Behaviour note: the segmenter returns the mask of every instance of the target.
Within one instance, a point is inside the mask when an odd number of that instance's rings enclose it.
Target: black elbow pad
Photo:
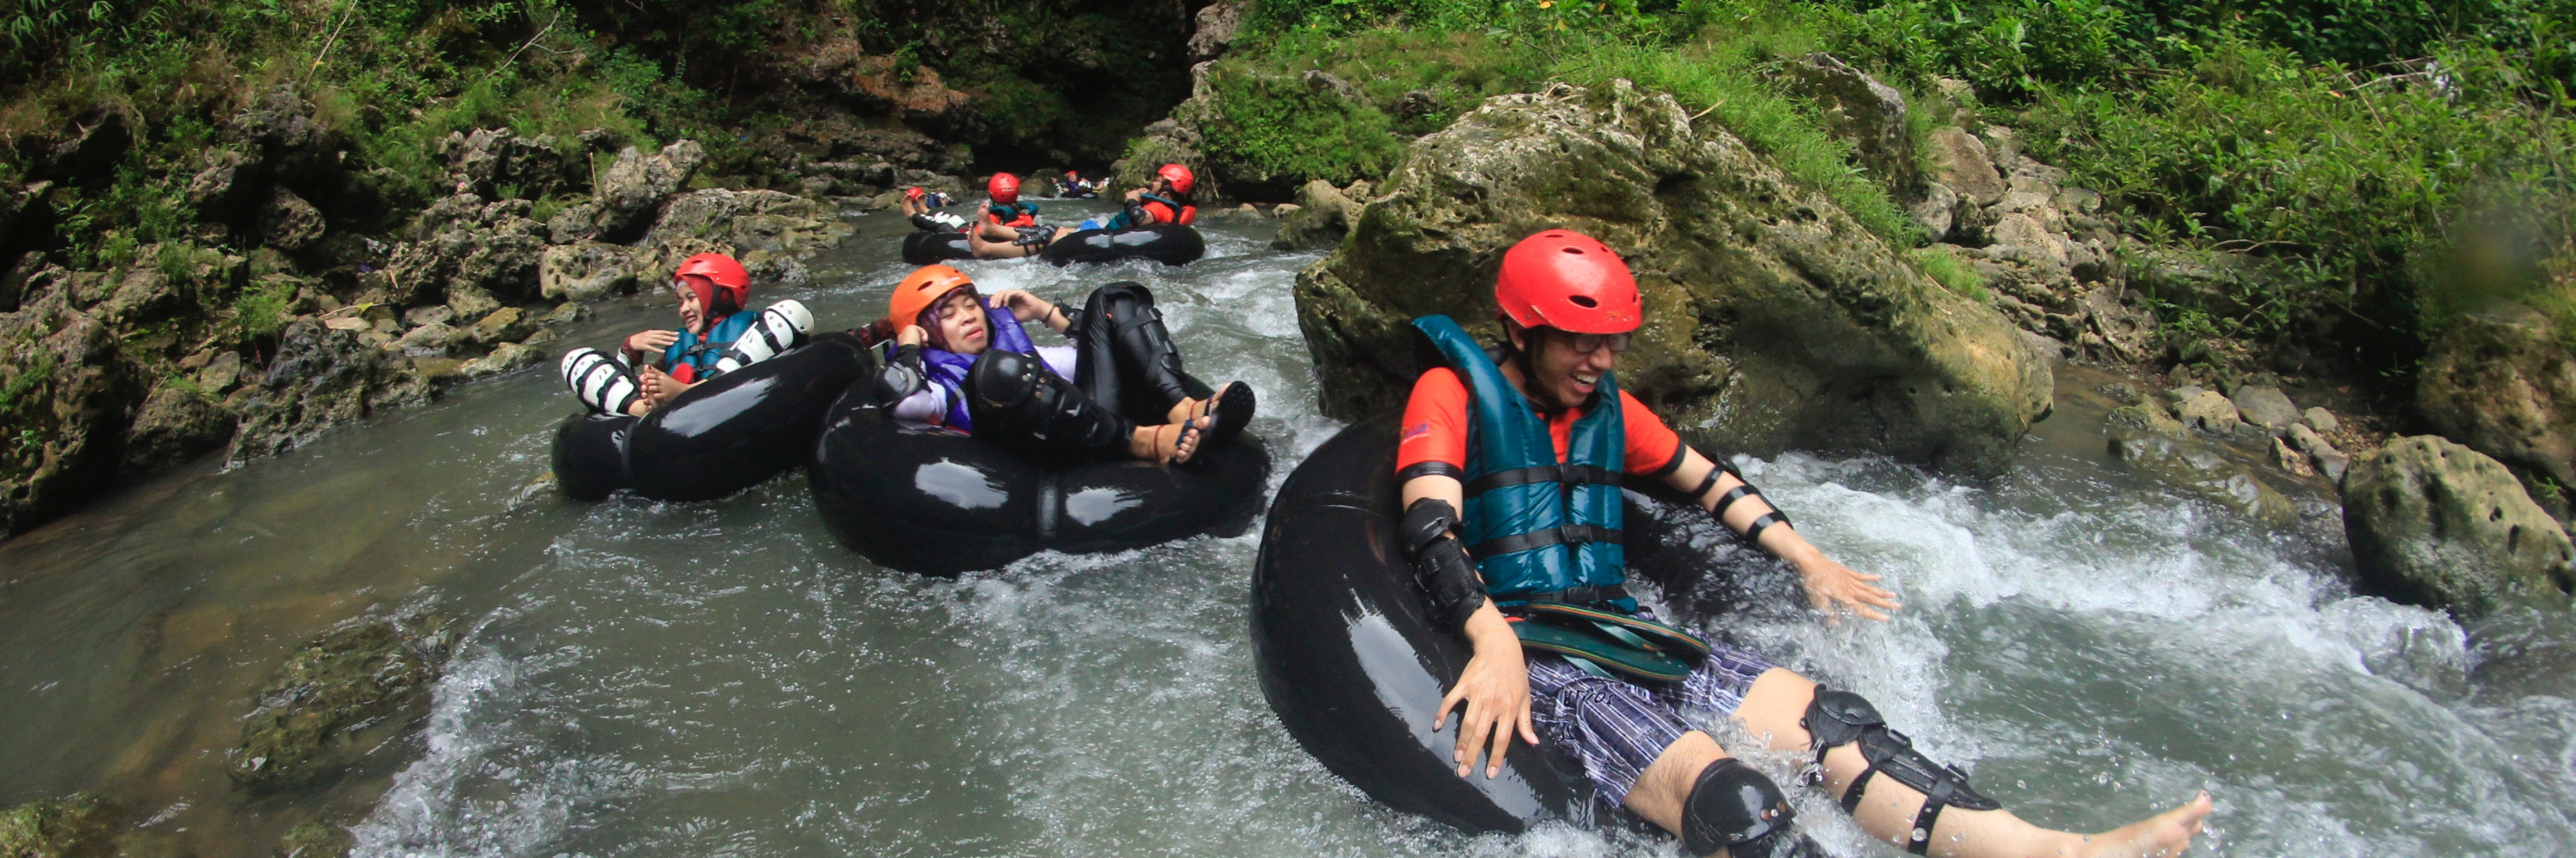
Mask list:
[[[1483,585],[1461,542],[1451,533],[1458,525],[1455,508],[1444,500],[1422,497],[1408,507],[1400,531],[1405,548],[1431,599],[1431,619],[1443,628],[1458,630],[1486,600]]]
[[[881,368],[873,393],[881,405],[890,406],[922,390],[926,386],[924,366],[920,346],[906,345],[897,348],[892,356]]]

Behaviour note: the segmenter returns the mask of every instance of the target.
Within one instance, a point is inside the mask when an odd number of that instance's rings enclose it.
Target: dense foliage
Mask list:
[[[2576,132],[2576,4],[2565,0],[2235,0],[2210,4],[2167,0],[1715,0],[1584,2],[1542,0],[1260,0],[1223,81],[1324,70],[1352,82],[1370,97],[1332,122],[1272,119],[1293,93],[1257,86],[1221,87],[1222,132],[1210,134],[1211,159],[1239,158],[1270,170],[1336,180],[1372,177],[1389,158],[1377,128],[1416,133],[1449,115],[1403,117],[1401,94],[1426,90],[1452,113],[1493,92],[1528,90],[1545,81],[1630,78],[1700,108],[1893,241],[1915,240],[1888,187],[1847,164],[1848,147],[1824,135],[1812,108],[1786,93],[1776,74],[1784,60],[1827,50],[1899,87],[1915,105],[1947,110],[1933,84],[1947,77],[1973,86],[1962,117],[2015,125],[2034,154],[2071,170],[2077,183],[2106,192],[2126,229],[2152,241],[2243,254],[2263,271],[2224,294],[2160,295],[2178,357],[2228,366],[2224,356],[2288,341],[2354,358],[2354,367],[2403,377],[2446,320],[2504,298],[2542,305],[2576,333],[2576,158],[2569,145]],[[1916,117],[1917,131],[1954,117]]]

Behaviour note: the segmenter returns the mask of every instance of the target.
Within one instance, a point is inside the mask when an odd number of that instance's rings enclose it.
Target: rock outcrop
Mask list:
[[[2557,339],[2550,321],[2538,312],[2517,304],[2463,318],[2435,338],[2419,377],[2416,405],[2439,432],[2528,474],[2547,477],[2561,487],[2576,487],[2576,357]]]
[[[1627,257],[1645,292],[1649,320],[1620,372],[1624,386],[1717,449],[1767,454],[1791,447],[1875,451],[1973,474],[2000,472],[2022,432],[2050,408],[2048,365],[1996,311],[1937,286],[1826,198],[1797,186],[1721,127],[1698,128],[1672,99],[1617,82],[1594,90],[1557,84],[1543,93],[1499,96],[1413,146],[1334,254],[1299,274],[1296,290],[1301,326],[1322,372],[1326,412],[1348,419],[1395,406],[1416,370],[1407,318],[1443,312],[1488,335],[1496,334],[1490,284],[1503,249],[1532,232],[1563,226],[1599,237]]]
[[[2522,603],[2564,612],[2576,590],[2576,548],[2560,525],[2536,505],[2513,475],[2497,460],[2435,435],[2395,439],[2353,463],[2345,481],[2345,526],[2364,583],[2395,598],[2448,609],[2464,617],[2477,617],[2507,604]]]
[[[1322,180],[1311,180],[1299,190],[1293,208],[1280,215],[1280,224],[1271,247],[1281,250],[1306,250],[1336,246],[1360,218],[1366,200],[1374,191],[1366,181],[1354,182],[1349,188],[1337,188]]]
[[[0,855],[9,858],[101,858],[121,854],[114,840],[122,826],[117,808],[90,797],[77,795],[65,798],[35,801],[0,811]]]

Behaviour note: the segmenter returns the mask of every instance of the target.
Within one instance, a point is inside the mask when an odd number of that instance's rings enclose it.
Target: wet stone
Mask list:
[[[400,730],[426,713],[429,691],[450,638],[442,622],[433,618],[405,626],[390,618],[361,619],[328,632],[288,658],[257,695],[257,708],[244,722],[242,737],[233,754],[232,781],[246,791],[265,793],[298,789],[337,775],[359,761],[384,734]]]
[[[2322,407],[2311,406],[2302,413],[2302,422],[2316,432],[2330,434],[2339,429],[2339,422],[2332,413]]]
[[[2181,401],[2176,408],[2178,418],[2183,424],[2218,434],[2231,434],[2243,425],[2236,404],[2214,391],[2201,391],[2196,395]]]
[[[2232,399],[2243,421],[2276,434],[2299,422],[2301,414],[2290,399],[2278,387],[2249,385],[2237,387]]]

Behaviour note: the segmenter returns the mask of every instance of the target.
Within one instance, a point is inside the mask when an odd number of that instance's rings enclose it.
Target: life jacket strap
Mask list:
[[[1620,585],[1592,586],[1588,585],[1547,592],[1515,595],[1508,598],[1512,601],[1528,604],[1594,605],[1600,603],[1634,598]]]
[[[1590,484],[1617,486],[1621,480],[1620,475],[1608,469],[1594,465],[1572,464],[1555,464],[1506,469],[1486,474],[1468,483],[1465,487],[1466,497],[1475,497],[1498,488],[1542,482],[1558,482],[1568,487]]]
[[[1620,542],[1624,536],[1619,529],[1583,524],[1569,524],[1518,534],[1512,534],[1484,541],[1470,548],[1471,553],[1477,558],[1489,558],[1561,544],[1574,544],[1590,542]]]

